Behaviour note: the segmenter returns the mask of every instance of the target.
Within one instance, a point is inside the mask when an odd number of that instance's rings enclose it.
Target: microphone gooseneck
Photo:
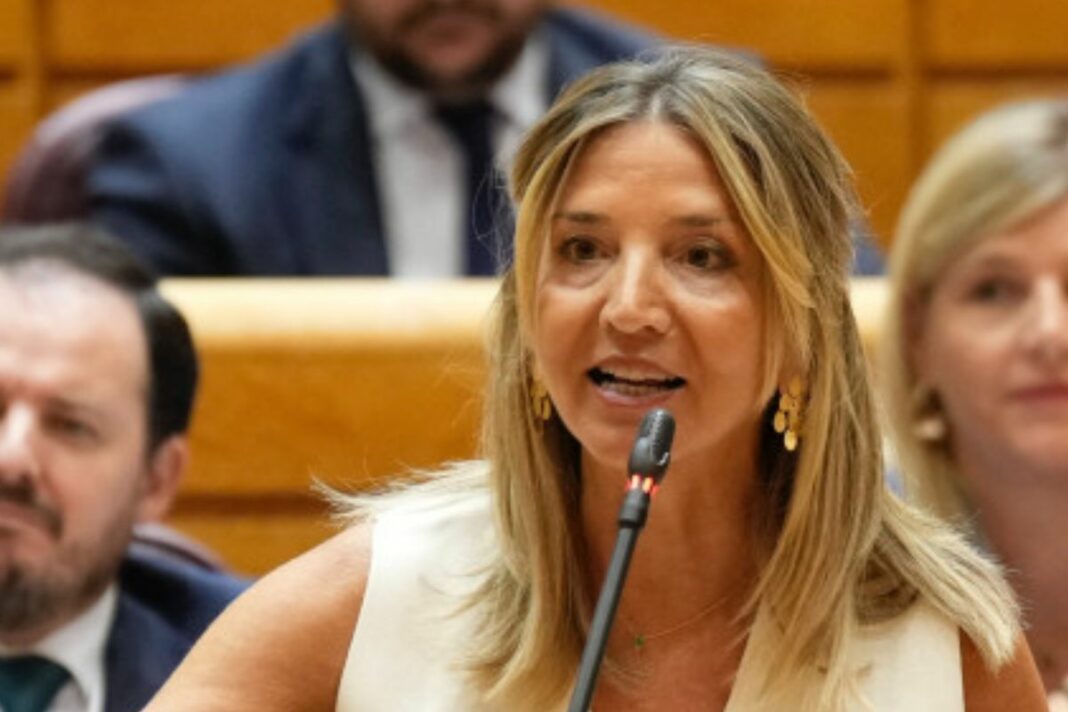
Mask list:
[[[628,486],[618,517],[619,528],[615,546],[596,606],[580,664],[575,687],[567,712],[588,712],[606,645],[638,535],[646,522],[651,499],[664,476],[670,462],[670,453],[676,422],[666,409],[653,409],[643,417],[628,461]]]

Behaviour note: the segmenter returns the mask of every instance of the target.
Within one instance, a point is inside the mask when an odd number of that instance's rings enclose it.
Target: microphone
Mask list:
[[[643,417],[628,462],[629,481],[627,491],[618,516],[619,527],[615,546],[598,600],[582,655],[575,688],[567,712],[588,712],[606,645],[637,538],[646,521],[651,500],[665,474],[670,461],[670,451],[674,435],[675,423],[671,413],[664,409],[653,409]]]

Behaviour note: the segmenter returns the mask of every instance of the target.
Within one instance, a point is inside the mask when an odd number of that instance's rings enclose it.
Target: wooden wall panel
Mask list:
[[[1025,100],[1041,97],[1068,97],[1068,70],[1062,78],[1038,78],[995,81],[978,79],[936,83],[931,89],[925,104],[925,123],[928,128],[927,139],[924,149],[925,157],[929,157],[931,153],[955,132],[984,111],[1006,102]]]
[[[833,82],[827,81],[810,85],[804,92],[808,105],[854,169],[863,205],[869,212],[870,227],[883,245],[888,245],[896,218],[911,179],[907,95],[898,87],[881,83]]]
[[[38,95],[36,91],[39,81],[39,70],[33,50],[33,0],[0,0],[0,191],[2,191],[8,169],[13,159],[28,136],[38,115]]]
[[[776,70],[792,72],[812,84],[813,104],[857,170],[878,231],[885,235],[901,194],[902,166],[910,178],[934,145],[964,118],[999,97],[1018,96],[1035,86],[1041,91],[1059,88],[1068,73],[1068,45],[1063,36],[1068,23],[1068,4],[1061,0],[1022,0],[1009,4],[994,0],[785,0],[757,3],[750,0],[675,0],[663,4],[639,0],[563,0],[610,12],[676,37],[753,48]],[[297,0],[271,4],[255,0],[28,0],[0,0],[0,113],[0,167],[25,135],[22,91],[36,119],[87,90],[119,78],[167,71],[210,72],[276,48],[292,35],[335,12],[335,0]],[[29,83],[17,91],[8,81]]]
[[[32,25],[33,0],[0,0],[0,59],[7,61],[14,57],[24,59],[29,52],[33,44]]]
[[[209,547],[237,572],[248,575],[261,575],[306,551],[336,532],[336,528],[330,521],[326,504],[308,499],[307,503],[288,510],[269,504],[257,506],[257,502],[219,503],[203,506],[199,503],[180,499],[168,520],[169,524]]]
[[[4,80],[0,82],[0,192],[2,192],[8,169],[17,154],[32,131],[36,118],[36,108],[30,90],[25,81]]]
[[[146,73],[186,68],[208,68],[249,58],[278,46],[295,33],[330,15],[334,7],[332,0],[303,0],[299,2],[264,2],[257,0],[183,0],[51,0],[46,47],[54,67],[69,72],[97,71]]]
[[[581,4],[606,10],[636,23],[654,27],[676,38],[746,46],[758,50],[772,65],[787,67],[826,68],[849,71],[882,70],[896,62],[904,42],[906,0],[792,0],[780,2],[754,2],[750,0],[673,0],[669,2],[649,2],[645,0],[589,0]]]
[[[922,24],[926,28],[923,40],[930,63],[934,68],[965,68],[982,69],[998,73],[1013,69],[1047,69],[1052,64],[1068,69],[1068,42],[1065,37],[1068,26],[1068,4],[1062,0],[1015,0],[1009,3],[1002,0],[924,0],[917,5],[922,13]]]
[[[8,74],[18,70],[20,65],[25,62],[32,46],[31,13],[30,0],[0,0],[0,74]]]

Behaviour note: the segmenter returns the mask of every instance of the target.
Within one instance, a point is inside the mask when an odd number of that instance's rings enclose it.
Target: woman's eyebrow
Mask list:
[[[961,266],[966,269],[971,270],[1000,269],[1013,268],[1021,262],[1020,256],[1014,252],[998,249],[970,255],[961,261]]]
[[[690,214],[673,218],[671,222],[688,227],[706,227],[718,224],[731,223],[736,222],[732,217],[721,215],[697,214]],[[557,211],[552,216],[552,221],[566,221],[587,224],[606,222],[608,218],[599,214],[586,211]]]
[[[607,218],[603,215],[586,211],[559,211],[552,214],[552,221],[565,220],[571,222],[586,224],[593,224],[606,222]]]
[[[671,221],[686,227],[707,227],[719,224],[732,223],[736,221],[729,216],[714,214],[692,214],[680,216]]]

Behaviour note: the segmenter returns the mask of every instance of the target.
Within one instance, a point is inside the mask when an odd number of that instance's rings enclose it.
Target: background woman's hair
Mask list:
[[[966,505],[958,487],[958,474],[946,441],[922,441],[915,432],[917,420],[929,406],[929,384],[920,384],[909,353],[931,294],[949,263],[984,239],[1007,230],[1068,197],[1068,100],[1044,100],[1010,104],[984,114],[947,142],[935,155],[913,188],[904,208],[891,255],[890,296],[880,344],[880,373],[889,423],[910,494],[938,513],[967,524]]]

